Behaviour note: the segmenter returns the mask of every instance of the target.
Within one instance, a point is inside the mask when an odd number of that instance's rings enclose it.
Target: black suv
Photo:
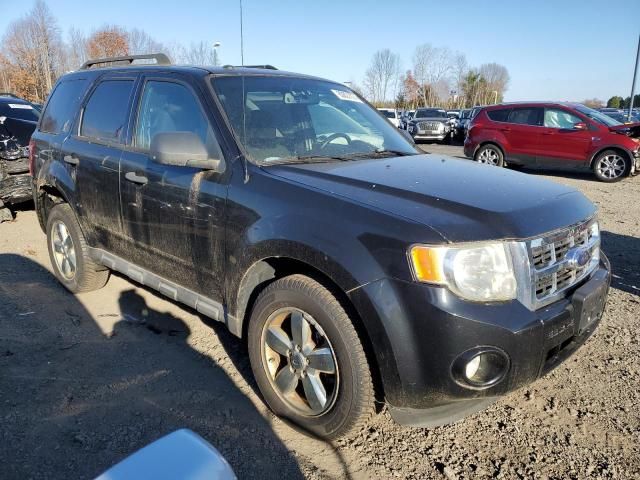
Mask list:
[[[397,422],[413,425],[435,425],[450,422],[485,407],[503,394],[531,382],[557,365],[585,341],[600,321],[610,282],[609,264],[601,251],[595,206],[574,189],[511,171],[418,152],[411,142],[363,99],[342,84],[269,68],[230,67],[204,68],[171,66],[164,56],[155,56],[158,65],[137,65],[135,56],[90,64],[61,78],[50,96],[31,143],[35,203],[56,276],[72,293],[102,288],[113,269],[226,325],[233,334],[246,339],[256,382],[272,410],[317,435],[332,439],[364,424],[374,409],[374,398],[385,401]]]

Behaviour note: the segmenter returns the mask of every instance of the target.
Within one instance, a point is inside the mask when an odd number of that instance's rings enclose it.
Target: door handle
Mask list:
[[[76,157],[72,155],[64,155],[63,160],[66,163],[75,166],[79,164],[79,159]]]
[[[506,128],[507,127],[503,128],[498,129],[503,132],[510,132],[511,130],[511,128]]]
[[[144,185],[148,183],[148,178],[142,175],[138,175],[134,172],[127,172],[125,175],[125,179],[132,182],[137,184]]]
[[[555,135],[555,132],[547,131],[549,132],[542,132],[542,135]]]

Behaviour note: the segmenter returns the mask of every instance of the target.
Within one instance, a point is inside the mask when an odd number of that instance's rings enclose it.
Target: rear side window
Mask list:
[[[83,96],[87,83],[87,79],[70,79],[61,81],[52,93],[45,111],[44,111],[40,125],[40,131],[48,133],[57,134],[62,132],[67,133],[71,128],[75,114]]]
[[[506,122],[508,118],[510,110],[511,109],[498,109],[494,110],[491,110],[487,111],[487,115],[492,121],[501,122]]]
[[[541,125],[541,118],[542,108],[516,108],[511,111],[508,117],[508,121],[515,124],[532,125],[538,126]]]
[[[109,142],[122,143],[124,139],[124,132],[128,116],[130,98],[134,84],[133,80],[108,80],[99,84],[92,94],[84,110],[80,135],[86,137]]]

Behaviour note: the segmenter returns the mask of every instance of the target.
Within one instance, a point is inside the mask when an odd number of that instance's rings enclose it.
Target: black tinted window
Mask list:
[[[82,98],[87,83],[87,79],[72,79],[61,81],[52,93],[41,121],[40,130],[44,132],[56,134],[69,131],[71,127],[78,106]]]
[[[542,108],[514,108],[511,112],[507,120],[511,123],[530,125],[541,125],[541,116]]]
[[[497,110],[491,110],[487,111],[487,116],[493,121],[502,122],[506,122],[510,111],[509,109],[499,109]]]
[[[39,113],[31,104],[22,102],[0,102],[0,116],[5,116],[9,118],[33,121],[37,121],[39,117]]]
[[[166,132],[192,132],[199,136],[213,158],[221,158],[220,150],[210,125],[197,99],[191,91],[183,85],[175,83],[158,81],[148,81],[145,85],[140,105],[135,137],[135,145],[139,148],[149,150],[153,138],[156,134]]]
[[[80,134],[87,137],[109,141],[122,142],[127,118],[129,101],[134,82],[130,80],[111,80],[100,83],[94,91],[85,107]]]

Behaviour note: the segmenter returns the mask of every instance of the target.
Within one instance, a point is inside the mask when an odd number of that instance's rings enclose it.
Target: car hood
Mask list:
[[[438,117],[415,117],[411,120],[416,121],[438,121],[443,123],[447,123],[449,120],[448,118]]]
[[[616,132],[617,133],[621,133],[631,137],[640,137],[640,123],[632,123],[628,124],[623,124],[609,127],[610,131]]]
[[[290,165],[275,165],[264,168],[271,174],[402,217],[425,225],[437,231],[445,241],[458,242],[502,239],[529,238],[579,222],[595,213],[595,206],[579,192],[571,188],[530,175],[439,155],[417,155],[411,156],[340,162]]]

